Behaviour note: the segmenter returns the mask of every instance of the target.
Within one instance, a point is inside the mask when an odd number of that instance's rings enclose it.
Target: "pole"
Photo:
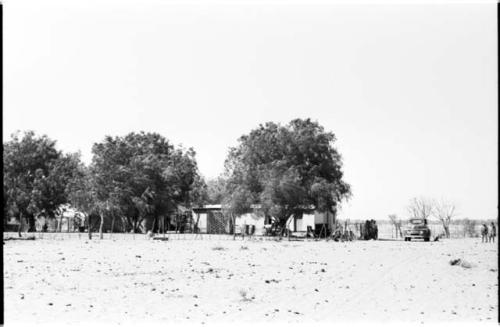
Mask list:
[[[91,225],[91,216],[89,213],[88,218],[88,230],[89,240],[93,239],[92,238]]]

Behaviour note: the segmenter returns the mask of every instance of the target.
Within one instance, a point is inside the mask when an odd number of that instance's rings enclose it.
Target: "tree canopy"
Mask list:
[[[50,217],[54,216],[55,212],[60,205],[66,203],[68,199],[67,184],[77,175],[77,168],[80,164],[79,154],[64,154],[55,147],[56,142],[50,139],[46,135],[38,136],[32,131],[13,134],[11,140],[3,144],[4,148],[4,204],[7,215],[15,217],[22,222],[22,218],[27,218],[30,232],[35,229],[34,217],[42,213]]]
[[[203,195],[204,182],[199,175],[194,150],[190,149],[176,148],[162,136],[156,133],[130,133],[123,137],[115,137],[107,136],[102,142],[94,144],[92,149],[93,157],[89,170],[90,178],[88,191],[93,194],[86,199],[93,201],[102,210],[113,211],[127,219],[132,230],[136,231],[142,220],[148,217],[157,217],[175,211],[179,205],[188,206],[198,201]]]
[[[252,204],[260,204],[263,211],[279,219],[283,224],[290,215],[302,213],[304,209],[310,208],[335,211],[342,200],[349,198],[350,194],[350,186],[343,180],[342,163],[341,156],[333,145],[336,136],[332,133],[325,131],[321,125],[308,119],[295,119],[284,126],[271,122],[266,123],[253,130],[247,135],[240,136],[238,146],[231,148],[225,163],[225,173],[228,177],[226,186],[227,196],[224,203],[233,213],[238,214],[250,211]]]
[[[223,202],[226,195],[225,190],[226,192],[226,180],[223,176],[219,176],[219,177],[213,179],[209,179],[206,183],[206,188],[207,192],[206,201],[210,204],[220,204]]]

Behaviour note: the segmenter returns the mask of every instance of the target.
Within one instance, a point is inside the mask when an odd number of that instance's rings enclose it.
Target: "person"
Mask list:
[[[491,222],[491,225],[489,231],[489,241],[491,242],[495,242],[496,232],[496,227],[494,223],[495,222]]]
[[[487,236],[488,238],[488,228],[486,224],[483,224],[481,230],[482,242],[486,242],[488,241]]]
[[[376,240],[378,239],[378,227],[375,220],[372,220],[373,235],[373,239]]]
[[[364,233],[364,238],[365,240],[369,240],[371,237],[372,233],[372,229],[371,222],[370,220],[366,220],[365,224]]]

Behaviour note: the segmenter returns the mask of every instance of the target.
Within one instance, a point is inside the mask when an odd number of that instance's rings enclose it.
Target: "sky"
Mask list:
[[[236,145],[239,137],[267,121],[286,123],[295,118],[311,118],[336,135],[335,146],[342,155],[345,181],[352,186],[353,197],[342,205],[339,217],[353,219],[386,219],[390,213],[406,217],[410,198],[422,196],[456,203],[459,218],[489,219],[498,217],[498,122],[496,6],[494,2],[478,4],[351,4],[322,1],[285,3],[280,2],[134,1],[45,1],[5,0],[4,5],[4,78],[3,133],[4,141],[16,130],[32,130],[56,140],[59,149],[69,152],[80,151],[85,162],[90,162],[92,143],[102,141],[105,135],[124,135],[133,131],[158,132],[175,144],[195,148],[200,172],[208,179],[221,174],[228,148]]]

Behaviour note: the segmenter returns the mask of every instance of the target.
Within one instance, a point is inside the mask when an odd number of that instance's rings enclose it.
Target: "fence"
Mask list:
[[[58,233],[50,232],[35,232],[29,233],[23,232],[22,236],[35,236],[36,239],[61,240],[76,239],[88,240],[88,233],[70,232],[62,232]],[[165,235],[171,240],[233,240],[233,234],[207,234],[177,233],[179,234],[169,233]],[[103,240],[147,240],[150,238],[145,234],[123,233],[103,233]],[[18,232],[4,232],[3,235],[4,239],[9,237],[18,238]],[[92,239],[99,239],[99,233],[92,233]]]
[[[394,226],[390,223],[386,222],[377,223],[378,226],[379,238],[388,238],[393,239],[398,238],[396,234],[396,230]],[[450,234],[450,238],[461,238],[470,237],[467,232],[465,224],[452,224],[449,226]],[[444,229],[442,225],[437,223],[431,223],[427,225],[431,231],[431,236],[434,237],[444,233]],[[480,237],[481,224],[477,224],[474,228],[474,237]],[[403,224],[401,228],[404,233],[405,224]]]
[[[59,240],[74,239],[88,239],[88,232],[35,232],[29,233],[23,232],[23,236],[32,235],[39,239]],[[233,234],[205,234],[183,233],[167,233],[169,240],[233,240]],[[150,238],[145,234],[123,233],[103,233],[103,240],[146,240]],[[378,237],[382,239],[397,239],[396,231],[394,226],[389,222],[381,221],[377,223],[378,231]],[[450,234],[451,238],[459,238],[470,237],[466,233],[466,227],[462,224],[452,224],[450,227]],[[431,223],[428,225],[431,230],[432,237],[442,234],[444,230],[441,224]],[[18,232],[3,232],[4,238],[9,237],[18,237]],[[474,237],[480,237],[481,224],[477,224],[474,228],[475,233]],[[92,232],[92,239],[99,239],[99,232]],[[269,238],[274,239],[273,237],[259,236],[253,236],[253,238],[261,239],[265,239]],[[349,224],[350,228],[355,232],[354,224]],[[405,225],[401,228],[404,232]]]

